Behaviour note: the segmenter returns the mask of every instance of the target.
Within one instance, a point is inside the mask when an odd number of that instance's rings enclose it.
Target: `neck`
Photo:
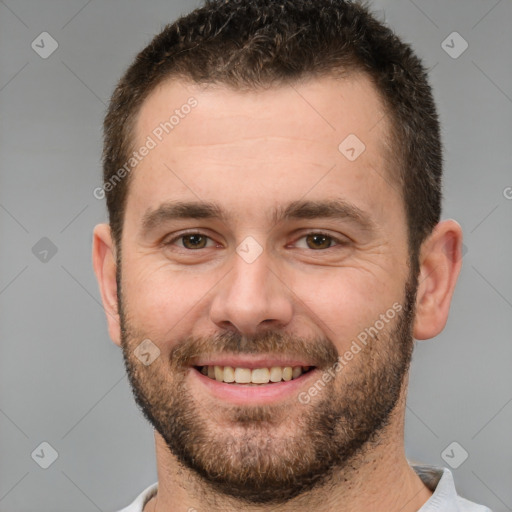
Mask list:
[[[313,509],[317,512],[331,512],[339,510],[346,512],[386,512],[390,510],[400,510],[400,512],[417,512],[431,496],[432,492],[428,489],[410,466],[405,456],[403,444],[403,425],[405,406],[405,397],[403,396],[393,414],[387,428],[382,430],[378,440],[344,468],[338,471],[332,479],[325,485],[282,505],[248,505],[222,495],[212,495],[211,491],[199,477],[178,463],[159,434],[155,433],[159,485],[157,496],[149,501],[143,512],[164,512],[170,510],[177,512],[208,510],[215,512],[233,512],[243,510],[249,512],[305,512]]]

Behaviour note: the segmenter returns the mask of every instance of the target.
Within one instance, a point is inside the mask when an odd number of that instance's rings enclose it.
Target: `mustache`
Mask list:
[[[275,331],[269,331],[248,336],[234,331],[227,331],[208,337],[200,337],[194,336],[188,337],[176,344],[172,349],[169,356],[170,364],[177,369],[191,366],[194,360],[200,357],[212,355],[262,354],[275,355],[284,355],[294,358],[309,360],[313,365],[320,369],[330,367],[337,362],[339,354],[334,344],[324,337],[307,338]]]

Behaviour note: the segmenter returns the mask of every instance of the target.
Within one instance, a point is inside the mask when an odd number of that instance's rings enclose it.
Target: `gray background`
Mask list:
[[[156,480],[152,431],[134,405],[118,348],[110,341],[90,260],[93,225],[106,219],[104,203],[94,198],[93,189],[100,185],[101,125],[106,103],[118,78],[134,56],[167,22],[199,5],[199,1],[0,0],[0,214],[1,218],[0,279],[0,512],[112,511],[128,504],[143,488]],[[466,252],[447,327],[435,340],[418,342],[413,361],[406,424],[406,451],[410,460],[449,467],[441,455],[454,440],[460,445],[448,450],[452,464],[468,452],[469,456],[453,473],[460,494],[500,512],[512,510],[512,371],[512,269],[512,157],[512,76],[510,56],[512,45],[512,3],[508,0],[440,1],[381,0],[373,2],[376,12],[416,49],[429,67],[443,126],[446,159],[444,218],[456,218],[464,228]],[[52,55],[44,60],[30,46],[46,30],[60,45]],[[441,44],[455,30],[470,44],[457,59],[448,54]],[[50,450],[35,450],[45,441],[59,453],[55,462],[46,470],[36,463],[50,462]],[[446,40],[451,52],[460,52],[462,41],[451,36]]]

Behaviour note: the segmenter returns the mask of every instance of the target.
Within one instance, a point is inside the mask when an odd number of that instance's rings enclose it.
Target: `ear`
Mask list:
[[[415,339],[422,340],[432,338],[440,333],[446,325],[451,301],[456,283],[462,264],[462,228],[456,221],[450,219],[438,223],[429,237],[423,242],[420,253],[420,272],[418,280],[418,288],[416,300],[416,312],[413,335]]]
[[[121,346],[121,336],[118,306],[116,275],[116,262],[115,249],[111,234],[111,230],[109,224],[100,224],[95,227],[93,234],[93,248],[92,255],[94,271],[98,282],[104,309],[106,315],[109,333],[111,338],[115,344]]]

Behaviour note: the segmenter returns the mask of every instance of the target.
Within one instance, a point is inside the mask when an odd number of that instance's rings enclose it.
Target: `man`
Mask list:
[[[93,258],[112,340],[121,347],[136,400],[155,430],[158,480],[123,511],[373,511],[489,511],[458,496],[449,469],[409,465],[404,452],[404,419],[408,372],[415,339],[433,338],[443,330],[461,263],[462,228],[453,220],[440,221],[442,156],[436,111],[424,68],[411,49],[359,5],[339,0],[215,0],[168,26],[142,51],[116,87],[105,121],[104,186],[111,223],[95,227]]]

